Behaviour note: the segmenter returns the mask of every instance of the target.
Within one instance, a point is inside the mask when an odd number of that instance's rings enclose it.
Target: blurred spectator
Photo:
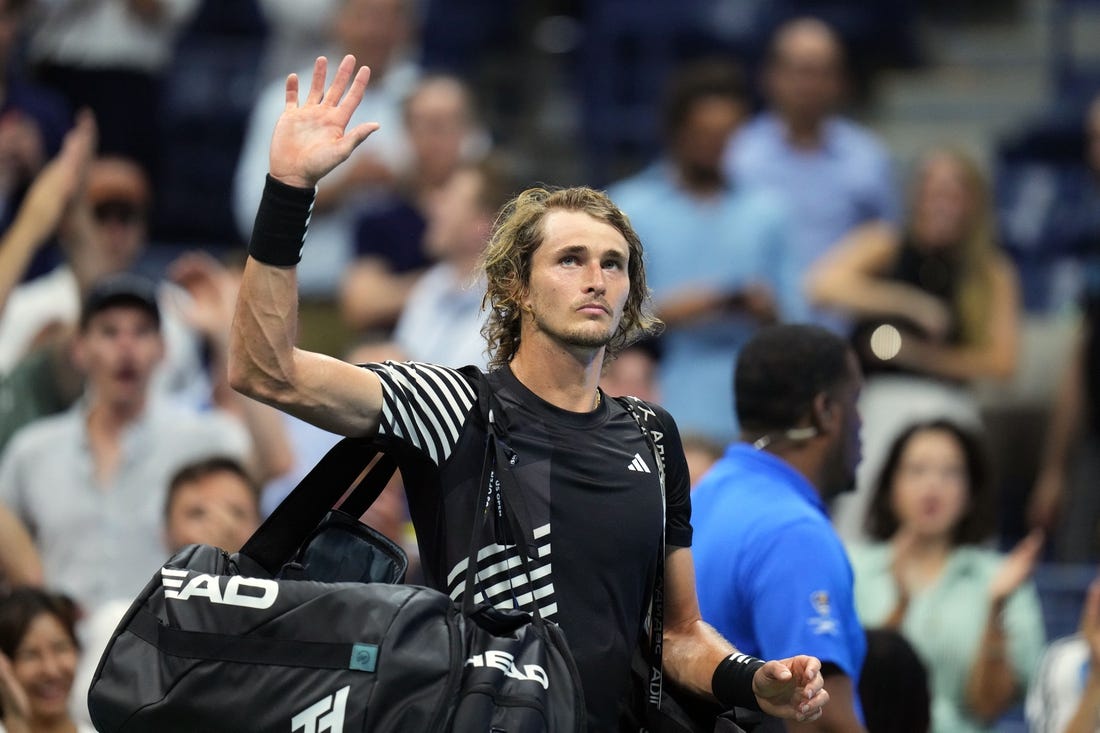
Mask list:
[[[852,338],[867,378],[860,409],[866,426],[865,459],[858,476],[858,492],[837,502],[833,519],[846,539],[858,538],[871,484],[894,437],[911,421],[945,416],[971,425],[979,422],[978,409],[970,383],[981,378],[1007,379],[1015,372],[1019,335],[1019,288],[1014,266],[995,246],[990,202],[984,180],[974,164],[961,154],[940,150],[926,156],[916,174],[911,212],[901,233],[882,223],[859,228],[814,266],[806,285],[814,304],[842,311],[856,322]]]
[[[894,442],[878,482],[866,520],[873,544],[848,547],[854,571],[857,610],[865,626],[899,629],[919,653],[931,677],[933,732],[965,733],[994,730],[994,724],[1026,690],[1043,647],[1043,620],[1035,587],[1029,579],[1042,547],[1042,535],[1032,533],[1005,556],[982,547],[993,531],[993,489],[978,439],[953,423],[941,420],[913,425]]]
[[[340,293],[342,315],[346,323],[358,331],[392,328],[412,287],[432,259],[423,241],[429,215],[453,173],[464,163],[474,162],[485,154],[489,139],[477,122],[471,90],[457,78],[445,76],[429,76],[420,80],[403,103],[403,121],[411,156],[408,169],[402,172],[392,191],[359,218],[355,233],[355,260],[342,280]]]
[[[116,274],[96,282],[85,300],[75,344],[77,360],[87,377],[86,397],[71,410],[30,424],[15,435],[0,459],[0,497],[31,530],[42,558],[47,583],[71,595],[87,611],[110,599],[134,597],[164,558],[162,528],[164,500],[170,475],[182,464],[210,454],[229,454],[243,461],[249,454],[249,437],[233,419],[219,414],[195,412],[171,402],[149,387],[152,373],[165,352],[154,283],[128,274]]]
[[[719,442],[729,441],[736,434],[730,378],[738,350],[760,324],[798,315],[790,297],[797,299],[798,286],[786,223],[789,212],[771,194],[731,183],[721,169],[724,142],[742,122],[748,109],[740,69],[720,62],[701,62],[682,68],[673,79],[666,93],[663,120],[666,151],[664,157],[636,176],[611,186],[608,194],[627,215],[646,247],[646,266],[660,318],[666,323],[659,377],[663,405],[672,413],[683,432],[699,433]]]
[[[9,733],[52,733],[59,731],[94,733],[94,728],[71,718],[67,706],[80,653],[75,631],[76,609],[68,598],[38,589],[21,588],[0,599],[0,709],[3,723],[0,730]]]
[[[480,257],[488,242],[497,213],[513,194],[501,170],[489,160],[457,170],[439,193],[430,212],[425,241],[427,251],[436,262],[417,282],[410,292],[394,332],[394,340],[409,360],[436,363],[455,368],[471,364],[486,369],[488,360],[482,329],[487,318],[482,307],[485,291],[484,277],[478,274]]]
[[[1073,635],[1055,639],[1047,647],[1027,695],[1027,723],[1032,733],[1095,733],[1100,727],[1100,580],[1094,580],[1090,586],[1081,615],[1080,631]]]
[[[162,74],[171,62],[176,36],[199,7],[199,0],[50,0],[35,4],[39,14],[30,25],[31,32],[28,55],[39,81],[63,94],[74,109],[90,107],[96,115],[100,128],[100,151],[136,159],[146,171],[154,171],[158,145],[163,144],[158,133]]]
[[[61,146],[63,136],[71,123],[72,117],[65,100],[52,91],[29,82],[18,65],[17,49],[27,11],[31,3],[27,0],[0,0],[0,231],[8,228],[27,188],[49,158],[57,154]],[[30,274],[39,274],[37,266],[30,266]],[[36,262],[44,259],[40,254]]]
[[[171,476],[163,509],[163,548],[159,557],[163,559],[191,544],[205,544],[236,552],[259,526],[259,489],[240,462],[232,457],[213,455],[184,464]],[[76,719],[91,722],[87,705],[87,695],[99,660],[119,623],[134,599],[128,596],[114,599],[101,604],[80,623],[79,634],[85,652],[76,669],[70,706]]]
[[[633,396],[649,402],[661,403],[657,379],[660,357],[659,347],[656,340],[647,339],[633,344],[616,355],[614,359],[605,362],[599,385],[609,396]]]
[[[191,544],[204,544],[218,547],[230,553],[237,552],[260,525],[259,489],[238,461],[230,457],[215,456],[184,465],[170,478],[164,510],[166,544],[169,554],[174,553]]]
[[[927,668],[905,637],[894,629],[877,628],[867,630],[867,652],[860,679],[859,690],[868,733],[928,733],[931,729],[931,704]]]
[[[91,114],[85,114],[67,135],[62,152],[43,168],[22,200],[14,222],[0,239],[0,313],[4,312],[8,297],[16,287],[38,248],[50,239],[72,207],[75,197],[81,195],[81,182],[94,153],[95,129]],[[79,394],[82,385],[71,362],[65,329],[54,329],[62,332],[40,338],[41,345],[22,358],[8,372],[0,372],[0,453],[16,430],[32,420],[67,408]]]
[[[1100,580],[1095,580],[1089,587],[1082,613],[1079,633],[1052,641],[1046,650],[1028,692],[1026,710],[1029,729],[1032,733],[1095,733],[1100,727]]]
[[[353,258],[353,228],[357,215],[376,197],[394,184],[395,177],[407,166],[408,152],[401,123],[401,103],[413,86],[419,70],[409,59],[413,22],[413,0],[343,0],[334,16],[329,42],[336,47],[325,54],[329,59],[352,53],[359,64],[371,68],[371,83],[348,125],[374,121],[382,125],[375,134],[380,144],[362,147],[325,177],[317,192],[309,233],[311,255],[296,269],[302,295],[324,299],[335,299],[342,276]],[[248,240],[267,174],[271,133],[286,104],[285,75],[262,90],[255,104],[242,149],[234,184],[234,212],[244,240]],[[302,93],[309,87],[312,70],[299,71]]]
[[[257,4],[267,27],[264,57],[261,67],[261,79],[263,83],[284,79],[289,71],[310,66],[318,55],[324,51],[330,37],[333,18],[344,0],[312,0],[306,3],[299,0],[258,0]]]
[[[762,329],[745,344],[734,374],[736,407],[742,431],[740,441],[732,443],[692,495],[694,535],[693,544],[700,615],[741,652],[762,658],[783,658],[803,652],[818,657],[830,701],[819,720],[799,725],[799,730],[850,733],[865,731],[857,691],[867,643],[853,601],[852,570],[844,549],[827,516],[826,499],[851,485],[859,458],[859,419],[856,404],[861,379],[856,358],[842,338],[818,326],[782,325]]]
[[[78,319],[82,295],[99,277],[132,269],[147,244],[147,215],[152,193],[145,173],[131,160],[115,157],[101,157],[91,164],[83,191],[62,226],[61,239],[67,262],[47,274],[19,286],[11,293],[0,317],[0,372],[7,372],[40,341],[43,333],[59,326],[73,327]],[[199,340],[181,317],[179,305],[185,304],[186,294],[166,282],[159,291],[167,353],[164,365],[157,373],[157,388],[197,405],[208,402],[210,384],[202,363]]]
[[[1029,501],[1028,518],[1031,524],[1052,532],[1055,559],[1070,562],[1096,561],[1100,556],[1100,492],[1096,491],[1095,478],[1100,470],[1100,99],[1099,95],[1090,106],[1086,122],[1088,171],[1066,195],[1056,197],[1051,211],[1046,214],[1048,225],[1043,231],[1044,243],[1071,252],[1082,261],[1084,278],[1081,305],[1082,316],[1071,355],[1062,370],[1056,398],[1049,420],[1038,476]]]
[[[756,117],[732,138],[726,153],[726,168],[732,180],[741,185],[765,185],[782,191],[791,201],[797,277],[855,226],[872,221],[897,221],[899,214],[896,186],[886,149],[868,131],[837,113],[844,95],[844,51],[831,28],[819,20],[801,18],[780,26],[773,39],[764,77],[765,92],[770,109]],[[814,319],[843,332],[847,325],[838,319],[817,312]]]

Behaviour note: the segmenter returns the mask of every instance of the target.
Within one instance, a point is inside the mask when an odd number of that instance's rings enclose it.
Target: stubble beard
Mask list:
[[[603,327],[597,329],[592,327],[593,324],[584,324],[563,329],[555,329],[536,315],[533,320],[537,330],[543,332],[553,340],[558,342],[567,347],[587,349],[598,349],[607,346],[615,335],[614,329]]]

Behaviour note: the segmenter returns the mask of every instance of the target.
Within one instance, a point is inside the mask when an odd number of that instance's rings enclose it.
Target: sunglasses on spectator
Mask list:
[[[93,206],[92,210],[94,218],[100,223],[115,222],[125,224],[133,224],[143,221],[145,217],[145,212],[143,207],[127,201],[104,201]]]

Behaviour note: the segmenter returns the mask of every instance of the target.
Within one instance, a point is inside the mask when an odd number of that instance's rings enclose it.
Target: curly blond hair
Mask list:
[[[481,257],[481,268],[486,276],[487,290],[482,305],[490,310],[482,332],[487,342],[490,370],[507,365],[517,353],[521,336],[521,303],[529,285],[533,254],[544,240],[543,222],[547,214],[554,210],[581,212],[613,227],[622,234],[628,245],[629,292],[620,324],[605,348],[605,362],[641,338],[659,333],[664,324],[655,316],[646,279],[641,241],[624,213],[602,192],[587,187],[557,188],[532,188],[522,192],[502,207],[494,226],[490,240]]]

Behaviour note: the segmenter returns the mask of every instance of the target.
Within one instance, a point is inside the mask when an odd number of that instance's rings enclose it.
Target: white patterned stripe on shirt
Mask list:
[[[513,545],[490,544],[480,549],[477,554],[477,576],[485,595],[484,599],[479,592],[475,602],[480,603],[487,599],[490,604],[499,609],[511,609],[517,604],[522,607],[528,607],[536,600],[541,615],[545,618],[553,618],[557,610],[552,575],[550,525],[546,524],[534,529],[533,534],[537,541],[538,557],[530,559],[534,567],[529,578],[522,568],[522,563]],[[452,568],[447,579],[448,592],[453,600],[460,601],[465,590],[465,576],[468,563],[464,558]]]
[[[436,465],[441,465],[451,454],[459,438],[462,427],[471,408],[476,402],[476,391],[464,376],[454,370],[430,364],[411,362],[407,363],[388,362],[371,367],[383,383],[383,407],[380,433],[402,439],[424,450]]]

